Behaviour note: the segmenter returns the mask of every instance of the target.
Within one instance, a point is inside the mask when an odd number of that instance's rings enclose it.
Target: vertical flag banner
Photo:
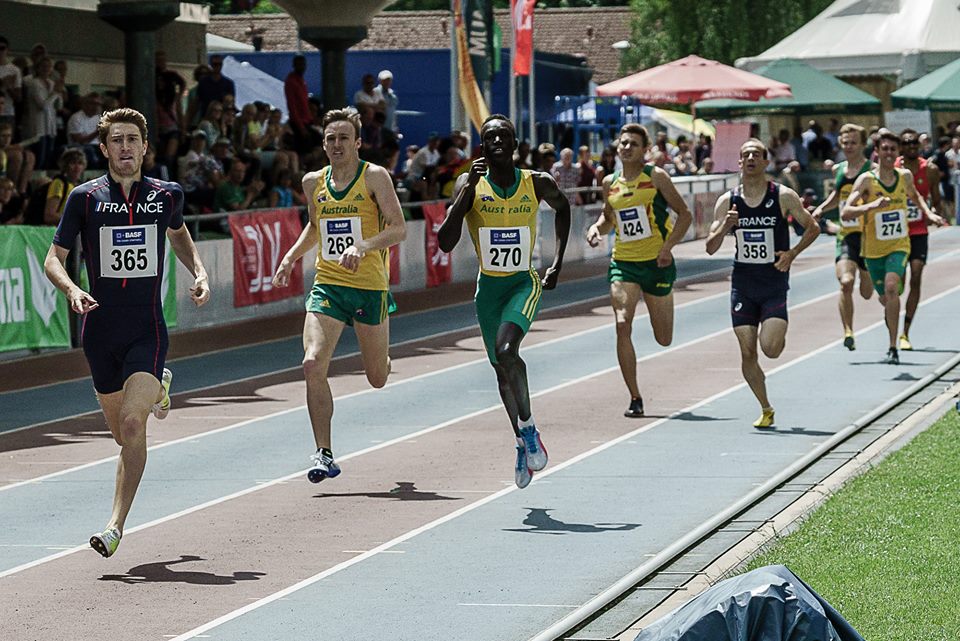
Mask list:
[[[60,294],[44,273],[43,263],[53,238],[55,228],[16,225],[0,226],[0,351],[57,347],[70,347],[69,317],[66,298]]]
[[[449,254],[439,248],[438,231],[446,215],[445,203],[430,203],[422,206],[425,222],[426,287],[435,287],[452,280],[452,264]]]
[[[490,49],[492,38],[491,24],[487,20],[488,8],[492,19],[492,0],[463,0],[463,17],[468,40],[470,59],[475,77],[479,83],[488,80],[491,74],[492,53]]]
[[[238,307],[269,302],[304,295],[302,260],[298,260],[291,273],[289,286],[283,288],[273,288],[272,278],[285,252],[295,243],[301,232],[299,212],[296,208],[290,208],[230,216],[229,220],[233,242],[234,266],[234,306]]]
[[[456,39],[457,43],[457,64],[459,76],[459,94],[469,117],[478,132],[483,122],[489,115],[489,111],[475,77],[469,54],[469,45],[463,13],[461,9],[461,0],[453,0]]]
[[[515,47],[513,53],[513,76],[529,76],[533,49],[533,16],[535,4],[535,0],[511,0],[512,19]]]

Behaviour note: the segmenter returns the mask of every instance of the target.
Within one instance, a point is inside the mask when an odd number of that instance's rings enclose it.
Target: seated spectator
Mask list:
[[[440,140],[437,132],[429,132],[427,145],[419,149],[412,160],[408,169],[406,183],[408,188],[421,200],[425,200],[426,187],[424,183],[426,174],[438,165],[440,158],[438,148]]]
[[[43,57],[37,61],[34,74],[24,80],[25,105],[23,123],[24,139],[34,141],[33,150],[37,157],[37,168],[48,169],[52,162],[55,147],[56,125],[56,112],[62,105],[65,91],[62,80],[53,78],[53,61],[49,58]]]
[[[195,130],[190,137],[190,150],[180,159],[179,170],[180,182],[184,190],[186,202],[200,211],[212,210],[215,190],[223,180],[224,167],[216,158],[206,153],[206,136],[201,130]]]
[[[577,183],[577,187],[582,188],[594,188],[596,185],[596,173],[591,156],[589,147],[584,145],[579,148],[578,155],[579,178]],[[581,202],[585,204],[594,202],[597,194],[593,191],[585,190],[579,193]]]
[[[86,159],[84,153],[78,148],[66,148],[58,160],[59,172],[53,180],[38,187],[32,192],[24,220],[25,224],[41,226],[54,226],[58,225],[69,194],[81,182],[83,173],[86,168]]]
[[[579,167],[573,163],[574,153],[572,149],[568,148],[563,148],[560,154],[560,160],[553,164],[550,171],[556,181],[558,186],[567,198],[571,206],[577,205],[581,203],[579,195],[575,190],[579,181],[580,173]]]
[[[400,179],[404,179],[407,175],[410,169],[410,166],[414,158],[419,150],[419,146],[413,144],[406,146],[406,159],[402,162],[398,163],[395,173],[395,176]]]
[[[206,113],[202,117],[197,128],[206,135],[208,148],[212,148],[218,138],[223,134],[221,130],[221,122],[224,111],[222,103],[216,100],[209,103]]]
[[[354,95],[353,104],[362,114],[361,107],[368,106],[377,111],[386,111],[386,105],[383,99],[377,95],[375,91],[376,85],[376,80],[373,75],[368,73],[362,77],[361,88]]]
[[[532,169],[533,167],[531,163],[530,156],[531,152],[530,143],[527,139],[520,142],[514,155],[514,164],[517,169]]]
[[[199,83],[201,79],[211,73],[211,68],[206,64],[201,64],[194,68],[193,77],[195,84],[188,92],[187,97],[187,111],[185,118],[188,127],[196,128],[204,114],[200,112],[200,104],[198,94]]]
[[[170,175],[169,168],[164,164],[157,163],[157,153],[153,147],[148,146],[144,156],[141,168],[142,177],[149,177],[165,181],[170,181]]]
[[[536,165],[540,170],[549,173],[551,172],[553,166],[556,162],[556,147],[551,143],[546,142],[540,144],[537,149],[538,159]]]
[[[227,179],[220,184],[216,191],[214,201],[214,207],[215,211],[227,212],[240,211],[250,209],[264,187],[264,183],[256,179],[252,180],[248,185],[244,186],[243,182],[247,169],[246,163],[237,157],[231,164],[227,174]]]
[[[702,175],[713,174],[715,164],[712,158],[713,157],[705,156],[702,161],[701,166],[698,171],[698,175]]]
[[[8,178],[4,177],[0,179],[0,225],[17,224],[23,223],[24,213],[24,200],[17,192],[13,181]]]
[[[294,175],[299,174],[300,168],[299,157],[295,150],[291,148],[292,140],[292,132],[287,125],[282,124],[282,112],[278,109],[272,109],[269,113],[265,124],[261,141],[261,155],[265,163],[264,168],[270,170],[273,177],[272,182],[276,182],[276,177],[282,170],[288,170]],[[272,167],[265,166],[268,155],[273,155]]]
[[[294,189],[294,185],[293,174],[288,170],[281,170],[277,176],[277,184],[270,190],[269,199],[269,207],[274,208],[287,208],[297,206],[304,206],[306,203],[302,190],[298,191]]]
[[[379,123],[375,117],[375,110],[368,105],[361,105],[358,109],[360,114],[361,126],[360,138],[361,142],[359,153],[359,157],[363,160],[376,164],[382,164],[382,159],[380,150],[382,141],[381,137],[382,119]]]
[[[617,154],[614,146],[608,146],[601,152],[599,164],[597,168],[596,185],[602,185],[604,177],[614,174],[617,168]]]
[[[13,144],[13,125],[8,122],[0,122],[0,150],[5,160],[4,165],[0,167],[0,173],[13,181],[18,193],[23,194],[28,193],[29,182],[35,167],[35,156],[32,151],[26,149],[19,144]]]
[[[786,168],[788,164],[797,160],[794,146],[790,142],[790,132],[786,129],[780,129],[778,136],[770,150],[770,166],[769,170],[774,174],[778,174]]]
[[[13,124],[15,120],[15,108],[22,98],[22,77],[21,70],[7,58],[9,51],[9,42],[5,36],[0,35],[0,98],[4,99],[0,107],[0,123],[6,123]]]
[[[79,146],[86,156],[88,168],[99,168],[104,166],[103,162],[105,159],[99,147],[99,137],[98,126],[102,111],[102,101],[98,93],[94,92],[84,96],[81,101],[81,110],[71,115],[67,125],[67,135],[70,146]]]
[[[215,143],[211,148],[211,156],[218,161],[223,169],[223,174],[226,176],[233,161],[233,154],[231,146],[231,142],[229,138],[222,136],[217,139]]]
[[[458,177],[464,172],[469,170],[470,164],[465,158],[461,157],[459,148],[454,145],[450,145],[446,150],[442,163],[437,169],[437,173],[438,193],[439,197],[448,198],[452,197],[455,184]]]
[[[701,133],[699,134],[698,143],[695,150],[695,158],[698,168],[702,168],[704,159],[712,156],[712,137]]]
[[[693,151],[690,146],[689,140],[683,135],[677,137],[677,153],[673,156],[674,171],[675,175],[681,176],[688,175],[694,175],[697,171],[697,167]]]

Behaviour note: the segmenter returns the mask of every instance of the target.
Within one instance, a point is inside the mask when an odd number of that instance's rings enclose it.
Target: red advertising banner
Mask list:
[[[297,262],[292,272],[289,285],[283,288],[273,288],[272,278],[285,252],[295,243],[301,232],[299,210],[291,208],[229,216],[229,222],[233,238],[234,270],[234,306],[238,307],[269,302],[304,295],[302,259]]]
[[[514,34],[514,49],[512,53],[513,61],[513,76],[529,76],[533,47],[533,17],[535,5],[535,0],[511,0],[512,26]]]
[[[424,214],[425,224],[426,287],[435,287],[452,280],[452,265],[449,254],[440,250],[437,232],[444,220],[446,213],[444,203],[432,203],[423,205],[422,209]]]
[[[398,245],[394,245],[389,248],[389,285],[399,285],[401,276],[400,272],[401,260],[400,254],[401,250],[399,243]]]

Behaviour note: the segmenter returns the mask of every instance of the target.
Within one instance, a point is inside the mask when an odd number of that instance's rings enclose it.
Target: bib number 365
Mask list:
[[[150,225],[106,226],[100,228],[100,276],[107,278],[140,278],[157,276],[158,270],[157,227],[155,223]]]

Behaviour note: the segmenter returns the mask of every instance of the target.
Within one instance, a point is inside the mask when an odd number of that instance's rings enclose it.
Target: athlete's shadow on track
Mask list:
[[[444,496],[434,492],[417,490],[414,482],[396,482],[396,487],[386,492],[329,493],[321,493],[314,495],[314,498],[330,498],[359,497],[406,501],[447,501],[464,500],[461,498]]]
[[[798,435],[805,436],[820,436],[827,437],[834,436],[836,432],[831,432],[809,429],[797,426],[793,427],[775,427],[771,429],[756,430],[752,433],[759,435],[784,436]]]
[[[696,414],[692,412],[683,412],[671,417],[663,417],[675,420],[701,422],[716,421],[728,421],[733,419],[726,417],[716,417]]]
[[[235,572],[229,576],[223,576],[208,572],[186,571],[177,571],[169,567],[173,565],[205,560],[198,556],[190,555],[181,555],[180,559],[172,561],[164,561],[136,566],[132,568],[124,575],[103,575],[98,579],[102,581],[114,581],[129,584],[170,582],[203,585],[232,585],[240,581],[257,580],[267,573],[243,571]]]
[[[554,535],[564,535],[570,533],[596,533],[620,531],[628,531],[638,528],[642,524],[626,523],[602,523],[592,524],[568,523],[555,519],[549,515],[550,509],[528,507],[529,512],[522,525],[532,526],[528,528],[504,528],[503,531],[528,533],[538,533]]]

